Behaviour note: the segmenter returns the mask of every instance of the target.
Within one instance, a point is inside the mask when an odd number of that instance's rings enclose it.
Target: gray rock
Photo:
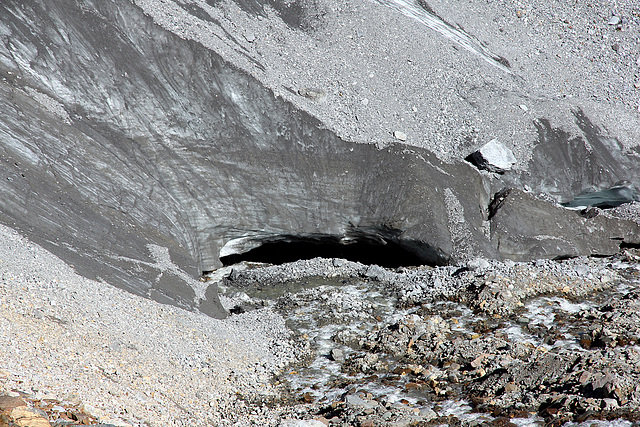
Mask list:
[[[393,134],[394,138],[401,141],[406,141],[407,139],[407,134],[401,131],[394,131]]]
[[[640,244],[640,225],[632,221],[618,220],[607,218],[602,215],[591,218],[585,218],[570,210],[547,203],[542,203],[532,195],[514,188],[505,198],[503,203],[493,216],[491,222],[491,239],[496,249],[502,256],[517,261],[535,258],[551,258],[584,255],[611,255],[619,251],[621,243]]]
[[[487,269],[491,267],[491,265],[486,259],[480,258],[475,258],[469,261],[468,261],[466,265],[469,270],[472,271],[482,271]]]
[[[517,161],[512,151],[502,143],[495,138],[487,143],[478,150],[465,158],[479,168],[487,170],[491,172],[504,173],[505,171],[510,170]]]
[[[284,420],[280,422],[279,426],[282,427],[326,427],[326,425],[320,421],[316,420],[294,420],[288,419],[290,420]]]
[[[326,93],[325,91],[321,89],[307,88],[302,88],[298,90],[298,94],[306,98],[310,99],[314,101],[320,101],[326,98]]]
[[[345,358],[344,352],[342,350],[338,349],[332,349],[330,353],[331,359],[339,363],[344,362]]]
[[[363,399],[356,394],[349,394],[345,396],[345,401],[348,406],[359,408],[368,409],[372,409],[376,407],[376,404]]]

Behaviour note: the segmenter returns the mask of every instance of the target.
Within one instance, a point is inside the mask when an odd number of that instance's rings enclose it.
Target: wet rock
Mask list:
[[[386,370],[388,365],[380,360],[378,355],[374,353],[367,353],[365,354],[356,354],[348,358],[343,365],[342,370],[350,374],[363,373],[368,374]]]
[[[348,406],[360,409],[374,409],[377,405],[373,403],[363,399],[356,394],[349,394],[345,396],[345,401]]]

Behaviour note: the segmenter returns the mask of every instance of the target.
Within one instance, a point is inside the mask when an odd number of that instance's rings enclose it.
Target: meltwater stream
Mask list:
[[[586,313],[606,307],[607,301],[617,300],[640,290],[640,267],[619,262],[611,267],[619,271],[631,271],[632,280],[626,280],[602,292],[597,292],[580,301],[561,294],[535,297],[527,301],[515,315],[502,318],[481,313],[462,303],[451,300],[432,301],[408,308],[400,308],[397,298],[377,281],[366,278],[342,277],[310,277],[276,286],[263,287],[252,290],[223,287],[221,293],[243,299],[254,306],[271,306],[285,317],[288,325],[301,339],[308,340],[315,355],[307,366],[288,369],[283,376],[293,395],[298,401],[329,406],[335,402],[346,402],[372,412],[377,404],[388,408],[401,407],[413,414],[415,423],[419,421],[445,425],[453,420],[461,425],[475,425],[496,422],[499,415],[484,412],[476,408],[462,386],[464,379],[453,379],[459,374],[448,371],[448,382],[440,379],[447,376],[447,364],[411,363],[409,359],[371,348],[371,342],[379,331],[401,329],[406,325],[443,325],[447,340],[478,341],[489,335],[502,336],[505,345],[524,345],[544,353],[571,351],[586,355],[593,344],[585,338],[585,330],[589,331],[590,321]],[[535,412],[523,412],[519,415],[509,417],[507,425],[528,426],[544,426],[548,421]],[[621,419],[604,421],[591,420],[581,422],[566,422],[561,425],[580,426],[631,426],[632,422]],[[423,328],[409,342],[409,348],[416,341]],[[637,342],[620,344],[632,346],[640,353]],[[472,375],[461,367],[459,376]]]

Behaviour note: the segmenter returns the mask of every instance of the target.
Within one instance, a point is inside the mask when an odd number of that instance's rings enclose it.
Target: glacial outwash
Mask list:
[[[639,197],[633,188],[640,176],[640,160],[611,136],[606,136],[580,108],[570,112],[580,130],[565,131],[536,116],[526,122],[537,130],[526,152],[512,147],[518,158],[513,170],[484,171],[463,159],[484,144],[468,139],[457,156],[447,156],[428,144],[411,143],[402,133],[381,136],[379,140],[335,130],[340,122],[328,120],[322,111],[340,91],[320,88],[317,93],[331,92],[323,102],[299,95],[309,93],[287,85],[270,87],[265,73],[243,66],[246,61],[259,69],[262,59],[242,46],[261,34],[227,34],[236,46],[234,53],[218,52],[195,37],[180,35],[135,3],[124,1],[10,1],[0,3],[0,220],[62,258],[82,274],[162,302],[198,309],[213,317],[226,317],[215,290],[198,280],[201,274],[222,267],[221,258],[234,259],[263,245],[284,243],[359,247],[370,252],[392,247],[405,252],[409,263],[445,265],[481,258],[524,260],[615,253],[621,245],[640,245],[640,228],[636,222],[600,214],[584,215],[537,196],[542,193],[567,202],[587,187],[605,191],[621,179],[629,181],[629,202]],[[483,64],[503,79],[517,79],[501,67]],[[267,19],[285,19],[275,1]],[[261,13],[247,13],[251,19],[266,19]],[[286,30],[308,34],[309,27]],[[238,3],[247,11],[250,2]]]

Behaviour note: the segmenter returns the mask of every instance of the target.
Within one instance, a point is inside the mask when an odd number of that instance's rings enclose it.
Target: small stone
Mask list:
[[[85,403],[81,405],[80,406],[80,410],[98,419],[105,417],[106,413],[102,410],[91,405],[86,403]]]
[[[334,259],[333,260],[333,266],[337,268],[341,267],[345,265],[345,261],[344,259],[336,258]]]
[[[477,368],[481,366],[484,360],[488,355],[485,352],[474,359],[470,364],[473,368]]]
[[[612,16],[608,22],[608,26],[609,25],[615,26],[620,24],[621,22],[621,18],[618,16],[614,16],[616,15]]]
[[[406,141],[407,139],[407,134],[401,131],[394,131],[393,134],[393,136],[397,139],[401,141]]]
[[[324,423],[318,420],[297,420],[290,419],[286,420],[283,420],[280,424],[281,427],[327,427]]]
[[[475,259],[468,261],[466,267],[471,271],[483,271],[491,267],[490,263],[485,259],[481,258],[475,258]]]
[[[356,394],[350,394],[346,396],[345,401],[347,405],[348,406],[362,408],[373,408],[376,406],[375,405],[363,399]]]
[[[449,370],[452,371],[458,371],[461,367],[461,365],[455,362],[452,362],[448,367]]]
[[[511,383],[509,383],[505,385],[505,392],[515,392],[519,389],[518,388],[515,384]]]
[[[253,43],[256,39],[256,37],[254,33],[252,32],[247,32],[244,34],[244,38],[250,43]]]
[[[604,398],[603,401],[602,405],[602,409],[606,411],[611,411],[619,408],[619,405],[616,399],[610,398]]]
[[[298,94],[314,101],[319,101],[323,100],[326,96],[326,92],[325,91],[321,89],[306,88],[302,88],[298,90]]]
[[[332,360],[340,363],[344,362],[345,358],[344,352],[340,349],[332,349],[330,353],[330,356]]]
[[[367,98],[363,98],[365,99],[362,99],[361,103],[363,106],[367,106],[369,104],[369,100]]]
[[[591,377],[591,373],[588,371],[584,371],[581,375],[578,381],[579,381],[579,383],[583,385],[587,383],[587,382]]]
[[[611,389],[611,386],[615,383],[616,379],[611,373],[606,373],[593,381],[592,384],[593,389],[595,390],[599,389],[604,388],[608,385]]]
[[[526,112],[528,111],[528,107],[525,105],[521,104],[520,106],[519,104],[519,108]]]

